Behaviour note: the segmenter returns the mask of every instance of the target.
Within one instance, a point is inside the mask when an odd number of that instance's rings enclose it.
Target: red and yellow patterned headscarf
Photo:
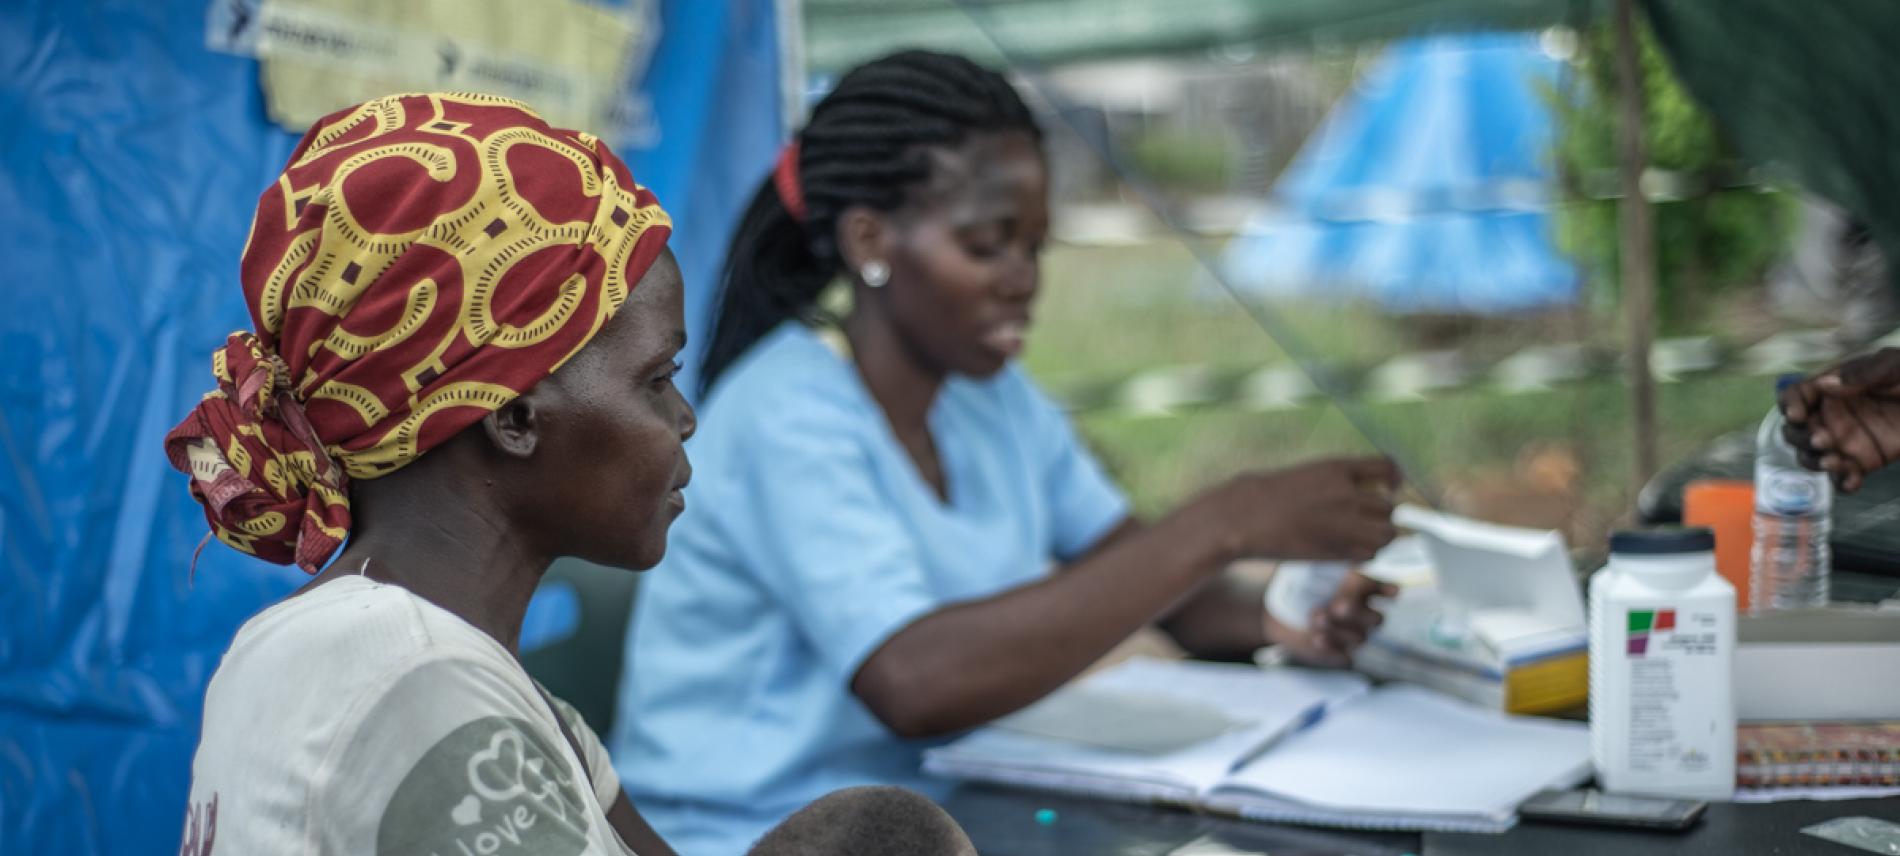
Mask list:
[[[323,118],[304,136],[282,176],[261,198],[241,264],[241,281],[257,333],[235,333],[212,359],[218,386],[164,440],[171,465],[187,473],[217,538],[240,550],[316,574],[351,529],[348,480],[386,476],[506,403],[561,366],[595,335],[662,251],[671,229],[669,217],[604,144],[586,133],[552,128],[524,105],[488,95],[430,94],[387,97]]]

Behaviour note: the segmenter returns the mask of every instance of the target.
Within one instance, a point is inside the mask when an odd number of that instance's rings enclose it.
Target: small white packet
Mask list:
[[[1900,856],[1900,824],[1881,819],[1861,816],[1836,818],[1803,829],[1802,833],[1886,856]]]

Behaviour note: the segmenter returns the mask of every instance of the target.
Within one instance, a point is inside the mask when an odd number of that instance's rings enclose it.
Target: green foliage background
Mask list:
[[[1658,320],[1664,334],[1701,332],[1716,295],[1759,283],[1768,266],[1779,257],[1791,232],[1794,205],[1787,195],[1748,183],[1749,176],[1703,109],[1685,92],[1646,29],[1641,47],[1646,113],[1646,139],[1651,170],[1671,175],[1672,201],[1652,201],[1658,253]],[[1615,99],[1614,34],[1605,26],[1584,35],[1573,82],[1547,91],[1557,123],[1555,155],[1568,199],[1556,217],[1559,246],[1583,265],[1598,308],[1613,307],[1617,302],[1620,268],[1617,199],[1617,112]]]

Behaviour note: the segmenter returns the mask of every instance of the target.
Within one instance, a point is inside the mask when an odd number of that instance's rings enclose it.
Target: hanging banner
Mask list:
[[[246,0],[219,0],[208,10],[207,41],[212,49],[258,57],[269,115],[281,126],[297,132],[337,109],[390,93],[424,91],[469,91],[510,97],[531,105],[554,125],[592,130],[615,144],[639,144],[652,130],[650,102],[628,96],[628,82],[642,79],[660,34],[657,0],[638,0],[615,7],[582,0],[540,0],[527,11],[518,0]]]

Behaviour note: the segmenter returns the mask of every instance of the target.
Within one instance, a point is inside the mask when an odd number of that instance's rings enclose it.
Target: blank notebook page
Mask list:
[[[1286,729],[1315,706],[1337,703],[1364,694],[1368,681],[1352,673],[1289,669],[1263,670],[1250,665],[1218,664],[1136,658],[1087,679],[1079,686],[1057,691],[1064,694],[1081,688],[1104,700],[1112,694],[1145,695],[1149,712],[1172,701],[1211,708],[1243,725],[1174,751],[1157,754],[1113,749],[1001,728],[983,728],[957,741],[927,753],[927,769],[969,776],[983,770],[1043,770],[1168,785],[1182,790],[1177,799],[1218,784],[1234,760],[1260,744],[1268,736]],[[1072,726],[1076,732],[1101,731],[1096,714],[1079,715],[1080,706],[1064,703],[1045,708],[1050,714],[1077,717]],[[1150,727],[1160,735],[1177,728],[1165,714],[1157,714]],[[1040,716],[1036,730],[1061,731],[1064,725],[1053,716]]]
[[[1372,815],[1393,813],[1498,815],[1511,813],[1522,800],[1544,788],[1572,784],[1588,771],[1590,752],[1588,727],[1580,723],[1510,717],[1483,710],[1416,687],[1389,686],[1333,711],[1318,725],[1292,736],[1257,761],[1231,775],[1220,791],[1255,790],[1308,805]]]

